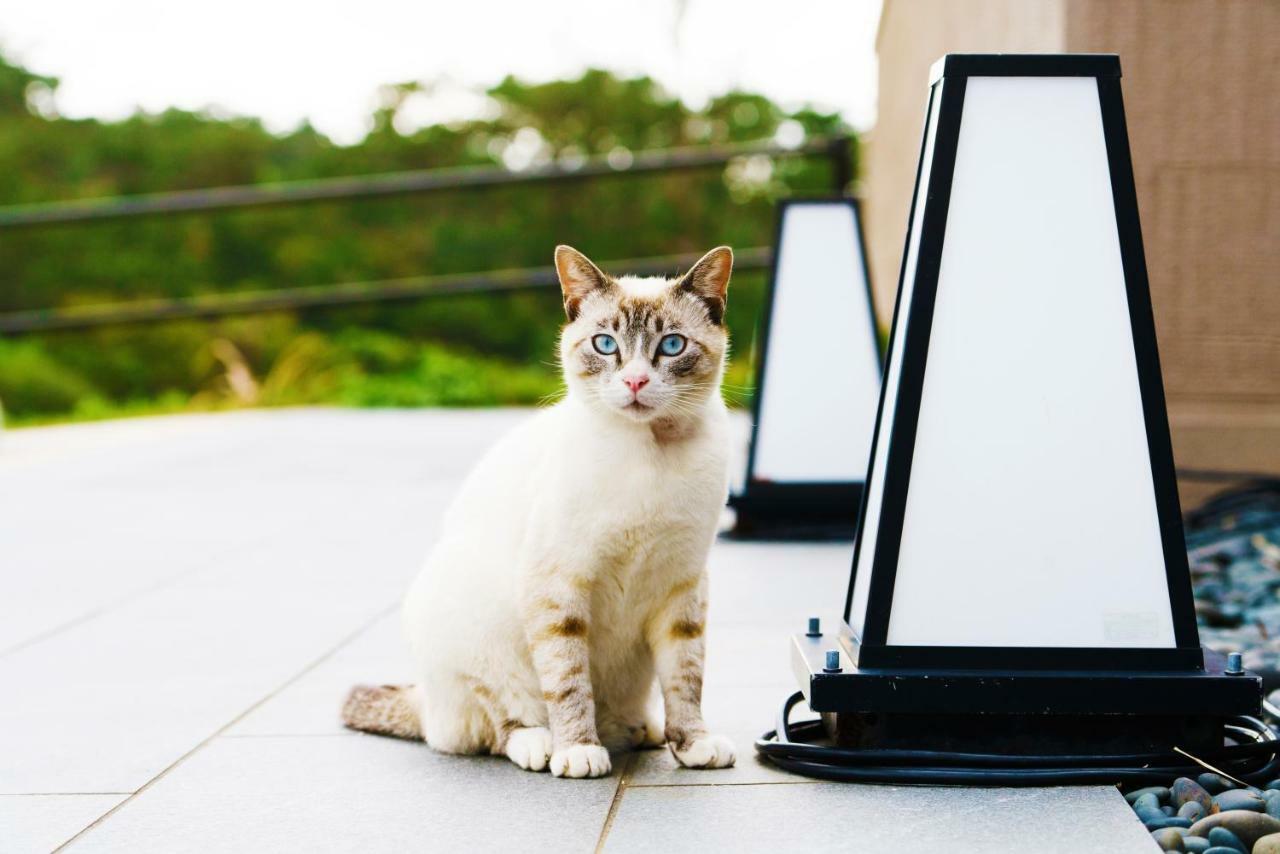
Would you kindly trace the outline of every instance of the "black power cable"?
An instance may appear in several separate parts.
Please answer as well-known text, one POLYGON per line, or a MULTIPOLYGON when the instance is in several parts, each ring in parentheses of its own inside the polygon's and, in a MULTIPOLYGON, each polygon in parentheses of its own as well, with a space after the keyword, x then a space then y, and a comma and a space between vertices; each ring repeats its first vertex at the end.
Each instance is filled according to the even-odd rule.
MULTIPOLYGON (((1098 784, 1167 784, 1172 777, 1197 775, 1208 769, 1176 751, 1155 753, 1035 756, 892 749, 851 749, 819 745, 811 742, 825 735, 821 721, 790 722, 791 710, 804 699, 801 691, 787 698, 780 711, 776 729, 764 734, 755 744, 758 755, 782 770, 814 778, 843 782, 989 786, 1032 786, 1098 784)), ((1197 756, 1228 775, 1248 782, 1264 783, 1280 775, 1280 742, 1275 731, 1263 721, 1242 715, 1225 724, 1225 734, 1246 743, 1226 746, 1197 756)))

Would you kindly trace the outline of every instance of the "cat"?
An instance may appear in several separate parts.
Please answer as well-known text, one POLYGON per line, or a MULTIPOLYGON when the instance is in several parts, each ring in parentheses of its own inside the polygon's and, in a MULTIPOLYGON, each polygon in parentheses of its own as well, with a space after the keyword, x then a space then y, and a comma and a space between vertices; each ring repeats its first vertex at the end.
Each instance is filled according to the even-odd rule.
POLYGON ((611 770, 610 750, 670 747, 678 763, 691 768, 726 768, 736 761, 732 742, 708 731, 701 712, 707 585, 706 559, 728 491, 729 418, 719 390, 729 345, 723 317, 734 256, 727 246, 711 250, 680 278, 609 277, 579 251, 560 245, 554 253, 566 318, 558 351, 568 394, 502 439, 472 470, 444 521, 444 534, 406 598, 403 623, 421 681, 411 686, 356 686, 347 698, 342 715, 349 728, 414 739, 447 753, 504 755, 521 768, 566 777, 599 777, 611 770), (660 724, 656 711, 655 676, 666 720, 660 724))

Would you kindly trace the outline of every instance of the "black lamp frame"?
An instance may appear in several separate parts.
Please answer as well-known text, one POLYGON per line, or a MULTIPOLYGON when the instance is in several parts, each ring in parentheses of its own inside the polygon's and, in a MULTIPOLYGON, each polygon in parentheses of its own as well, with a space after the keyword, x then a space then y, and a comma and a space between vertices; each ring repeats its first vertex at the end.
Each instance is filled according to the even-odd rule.
MULTIPOLYGON (((919 186, 923 154, 911 210, 925 198, 929 199, 917 236, 908 228, 902 275, 914 240, 917 260, 909 310, 903 317, 897 304, 889 348, 893 354, 893 337, 905 333, 898 387, 882 387, 868 479, 885 477, 880 519, 867 521, 865 501, 859 513, 859 530, 872 523, 878 527, 864 630, 853 651, 859 665, 884 666, 1111 668, 1130 666, 1177 669, 1202 665, 1157 347, 1119 79, 1119 58, 1106 55, 1049 56, 948 55, 933 68, 928 116, 932 116, 934 99, 940 98, 935 128, 926 119, 925 142, 933 135, 932 161, 926 189, 919 186), (887 635, 936 294, 967 79, 971 76, 1077 76, 1097 79, 1145 426, 1175 634, 1175 648, 1054 648, 916 647, 887 645, 887 635), (897 395, 884 473, 874 471, 875 446, 886 438, 879 434, 887 394, 897 395)), ((862 538, 856 547, 844 618, 849 619, 862 538)))
POLYGON ((796 636, 793 647, 794 669, 814 711, 836 713, 829 723, 843 740, 893 742, 899 735, 876 730, 875 715, 889 713, 892 724, 937 727, 948 744, 999 740, 1002 727, 1045 735, 1051 717, 1064 750, 1098 737, 1133 744, 1137 718, 1150 730, 1208 745, 1216 739, 1214 723, 1227 715, 1257 713, 1262 687, 1257 676, 1229 670, 1221 656, 1200 647, 1193 601, 1120 84, 1120 63, 1115 55, 947 55, 934 66, 886 366, 895 358, 895 338, 903 336, 898 384, 883 383, 867 478, 868 487, 885 477, 879 519, 868 519, 867 489, 859 513, 858 532, 878 526, 861 637, 849 626, 863 536, 857 536, 843 625, 831 632, 796 636), (1156 506, 1165 565, 1175 644, 1166 648, 1001 647, 890 645, 887 636, 941 259, 967 80, 971 77, 1092 76, 1097 83, 1156 506), (881 434, 887 396, 896 395, 891 433, 881 434), (889 442, 883 472, 875 470, 876 447, 889 442), (913 247, 917 261, 910 289, 904 286, 913 247), (829 669, 826 654, 837 650, 840 667, 829 669), (915 234, 916 206, 929 201, 915 234), (1090 721, 1081 725, 1072 717, 1084 714, 1090 721), (909 306, 902 305, 904 289, 910 291, 909 306), (1185 717, 1170 718, 1175 708, 1185 717))
POLYGON ((801 538, 828 539, 853 539, 863 492, 862 481, 772 481, 755 478, 755 465, 773 311, 777 296, 777 286, 783 224, 789 208, 810 205, 843 205, 851 208, 860 256, 860 263, 877 365, 883 377, 884 357, 881 352, 859 203, 855 198, 845 196, 791 197, 778 202, 773 243, 774 248, 763 315, 757 341, 763 342, 758 351, 752 409, 752 427, 743 492, 730 496, 729 504, 737 513, 736 525, 729 535, 739 539, 758 538, 780 539, 801 538))

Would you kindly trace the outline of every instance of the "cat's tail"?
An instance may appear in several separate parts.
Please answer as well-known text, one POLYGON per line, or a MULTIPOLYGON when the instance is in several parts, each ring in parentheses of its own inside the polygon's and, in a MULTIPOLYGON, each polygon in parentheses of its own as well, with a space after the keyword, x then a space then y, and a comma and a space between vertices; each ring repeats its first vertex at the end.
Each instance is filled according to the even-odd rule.
POLYGON ((422 728, 420 712, 422 700, 421 689, 413 685, 384 685, 380 686, 356 685, 348 695, 342 708, 342 719, 345 726, 355 730, 413 740, 421 740, 425 738, 422 728))

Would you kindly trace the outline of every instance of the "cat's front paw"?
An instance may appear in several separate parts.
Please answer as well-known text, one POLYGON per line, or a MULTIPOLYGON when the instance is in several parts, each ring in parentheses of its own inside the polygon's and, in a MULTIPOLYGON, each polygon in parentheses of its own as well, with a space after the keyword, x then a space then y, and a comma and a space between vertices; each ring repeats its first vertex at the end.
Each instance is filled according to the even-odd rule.
POLYGON ((610 772, 611 764, 608 751, 600 744, 575 744, 556 751, 550 757, 550 768, 553 775, 559 777, 579 778, 604 776, 610 772))
POLYGON ((671 749, 678 762, 686 768, 723 768, 732 766, 736 759, 734 746, 727 737, 719 735, 704 735, 683 745, 672 742, 671 749))
POLYGON ((511 732, 506 743, 505 754, 516 765, 527 770, 542 771, 546 769, 552 753, 552 736, 550 730, 544 727, 530 727, 517 729, 511 732))

